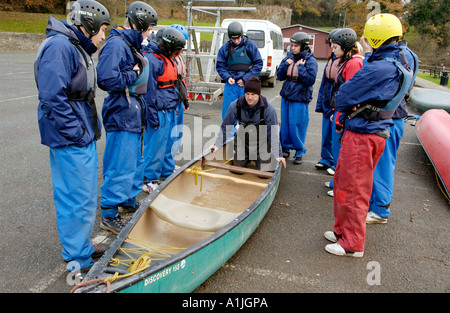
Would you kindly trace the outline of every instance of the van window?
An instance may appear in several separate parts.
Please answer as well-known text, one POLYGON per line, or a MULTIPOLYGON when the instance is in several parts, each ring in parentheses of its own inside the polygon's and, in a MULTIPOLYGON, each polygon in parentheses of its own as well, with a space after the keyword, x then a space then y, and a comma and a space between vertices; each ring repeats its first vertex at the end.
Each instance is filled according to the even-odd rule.
POLYGON ((281 34, 274 31, 272 31, 270 32, 272 43, 273 41, 273 49, 280 50, 284 49, 283 48, 283 39, 281 34))
POLYGON ((265 39, 264 41, 265 36, 264 31, 254 30, 249 30, 245 33, 248 37, 250 39, 256 44, 258 48, 264 48, 265 44, 265 39))

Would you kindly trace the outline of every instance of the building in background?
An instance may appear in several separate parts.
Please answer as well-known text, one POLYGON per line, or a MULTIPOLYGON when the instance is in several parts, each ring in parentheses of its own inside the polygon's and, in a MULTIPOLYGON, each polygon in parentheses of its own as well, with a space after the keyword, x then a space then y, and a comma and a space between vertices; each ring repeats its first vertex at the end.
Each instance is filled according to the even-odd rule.
POLYGON ((310 46, 317 59, 326 59, 330 56, 331 52, 330 46, 326 42, 327 37, 328 39, 329 32, 298 24, 281 28, 283 36, 284 48, 289 50, 288 46, 290 45, 290 39, 292 35, 298 32, 304 32, 310 35, 311 39, 310 46))

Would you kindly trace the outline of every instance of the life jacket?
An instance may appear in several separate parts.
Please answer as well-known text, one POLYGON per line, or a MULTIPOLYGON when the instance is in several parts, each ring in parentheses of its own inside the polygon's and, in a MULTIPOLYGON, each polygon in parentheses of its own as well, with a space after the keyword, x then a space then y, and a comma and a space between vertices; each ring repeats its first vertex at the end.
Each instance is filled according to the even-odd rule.
POLYGON ((397 70, 400 74, 400 85, 395 96, 391 100, 387 101, 367 101, 361 105, 358 109, 351 113, 347 118, 351 119, 356 116, 362 116, 368 120, 372 120, 387 119, 391 118, 401 102, 405 97, 411 86, 413 75, 398 61, 388 57, 383 59, 390 62, 396 66, 397 70))
POLYGON ((190 100, 190 95, 189 95, 186 81, 184 77, 186 74, 186 66, 183 60, 181 54, 174 59, 174 60, 177 70, 177 81, 176 85, 178 90, 180 94, 180 99, 183 103, 187 100, 190 100))
POLYGON ((63 34, 58 34, 53 36, 46 38, 42 43, 38 49, 36 58, 34 64, 34 72, 36 84, 39 88, 38 83, 39 61, 45 47, 49 41, 56 37, 60 37, 65 38, 74 45, 78 53, 78 71, 71 79, 70 85, 66 93, 69 101, 81 100, 88 101, 93 114, 95 138, 96 140, 100 138, 100 132, 97 121, 97 111, 95 102, 96 80, 96 69, 91 56, 83 49, 78 41, 63 34))
POLYGON ((339 66, 339 58, 333 59, 331 58, 328 62, 326 68, 325 75, 328 82, 333 83, 335 82, 336 76, 339 66))
POLYGON ((158 59, 163 61, 164 63, 164 72, 162 75, 157 78, 157 84, 158 88, 162 89, 172 87, 176 87, 176 85, 178 77, 176 63, 175 65, 174 61, 164 56, 164 55, 153 52, 152 52, 158 59))
MULTIPOLYGON (((119 36, 111 36, 105 43, 102 48, 104 47, 107 42, 113 38, 119 38, 123 40, 127 45, 130 49, 133 55, 134 60, 139 67, 141 73, 138 77, 135 82, 128 87, 129 94, 135 96, 142 95, 146 94, 147 90, 148 79, 149 73, 149 67, 148 60, 133 46, 128 43, 123 37, 119 36)), ((100 56, 103 50, 104 49, 100 49, 99 56, 100 56)))
POLYGON ((400 45, 402 46, 398 46, 402 49, 404 49, 410 52, 413 58, 414 62, 414 64, 410 64, 410 69, 411 69, 413 73, 412 76, 412 80, 409 89, 410 90, 413 88, 414 82, 418 72, 419 66, 419 60, 416 54, 410 49, 406 46, 404 45, 400 45))
POLYGON ((298 72, 298 67, 303 59, 301 59, 296 62, 293 62, 293 63, 289 65, 287 72, 287 80, 297 82, 298 80, 299 70, 298 72))
POLYGON ((249 57, 246 50, 247 48, 248 41, 246 41, 244 45, 237 47, 237 49, 232 53, 231 41, 229 41, 228 44, 228 59, 227 61, 228 71, 233 72, 245 71, 249 71, 252 67, 252 61, 249 57))

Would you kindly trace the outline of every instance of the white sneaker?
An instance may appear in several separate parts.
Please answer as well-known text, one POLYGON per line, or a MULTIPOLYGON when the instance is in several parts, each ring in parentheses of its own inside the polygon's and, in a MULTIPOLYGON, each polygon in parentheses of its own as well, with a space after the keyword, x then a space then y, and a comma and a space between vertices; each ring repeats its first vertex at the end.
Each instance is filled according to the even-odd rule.
POLYGON ((158 183, 151 182, 149 183, 144 183, 142 187, 143 192, 150 193, 154 191, 159 186, 158 183))
POLYGON ((327 169, 328 174, 333 176, 335 174, 335 170, 334 170, 330 167, 328 168, 327 169))
POLYGON ((349 252, 347 251, 338 244, 340 243, 335 243, 333 244, 329 244, 325 246, 325 250, 330 253, 339 256, 343 256, 358 257, 362 257, 364 253, 365 252, 349 252))
POLYGON ((378 215, 370 211, 367 216, 366 219, 366 223, 369 224, 383 224, 387 223, 387 218, 381 217, 378 215))
POLYGON ((333 190, 331 190, 327 192, 327 195, 331 197, 334 197, 334 193, 333 190))
POLYGON ((331 188, 330 183, 331 182, 325 182, 325 186, 329 188, 331 188))
POLYGON ((335 236, 333 231, 327 231, 324 233, 324 237, 328 240, 334 243, 338 242, 337 241, 337 238, 335 236))

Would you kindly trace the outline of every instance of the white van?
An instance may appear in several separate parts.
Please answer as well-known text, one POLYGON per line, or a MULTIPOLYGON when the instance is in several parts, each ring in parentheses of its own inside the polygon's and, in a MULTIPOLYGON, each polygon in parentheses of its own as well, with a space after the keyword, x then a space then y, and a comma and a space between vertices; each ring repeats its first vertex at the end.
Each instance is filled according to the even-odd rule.
MULTIPOLYGON (((269 86, 274 87, 276 83, 276 71, 284 56, 283 36, 280 27, 269 21, 265 20, 237 19, 224 19, 220 27, 227 28, 231 22, 236 21, 240 23, 243 27, 244 35, 247 35, 257 46, 263 60, 263 67, 260 74, 260 78, 262 81, 267 80, 269 86)), ((226 32, 222 39, 221 44, 229 40, 226 32)))

